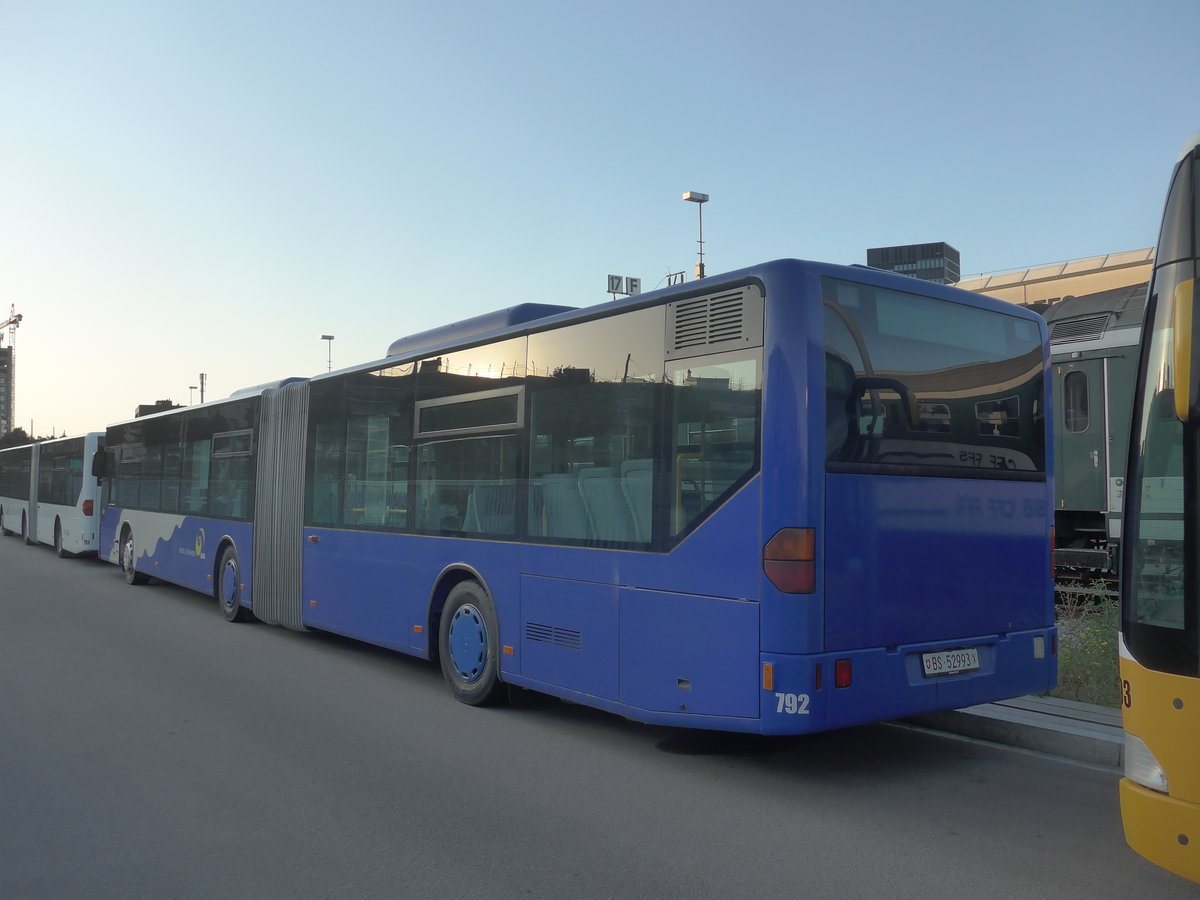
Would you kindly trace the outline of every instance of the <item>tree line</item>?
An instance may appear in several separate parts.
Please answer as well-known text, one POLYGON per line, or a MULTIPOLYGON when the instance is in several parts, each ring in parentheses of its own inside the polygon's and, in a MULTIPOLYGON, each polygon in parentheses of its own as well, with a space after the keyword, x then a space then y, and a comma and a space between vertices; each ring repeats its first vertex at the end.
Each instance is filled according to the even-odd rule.
POLYGON ((32 443, 32 442, 52 439, 53 436, 43 436, 31 437, 26 430, 18 426, 11 430, 0 435, 0 449, 32 443))

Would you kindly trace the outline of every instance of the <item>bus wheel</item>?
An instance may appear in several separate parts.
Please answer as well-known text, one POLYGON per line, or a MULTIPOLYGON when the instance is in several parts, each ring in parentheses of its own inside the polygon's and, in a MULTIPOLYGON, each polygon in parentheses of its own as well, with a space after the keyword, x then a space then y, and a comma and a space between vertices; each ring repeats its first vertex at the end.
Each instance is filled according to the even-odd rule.
POLYGON ((499 631, 494 602, 477 581, 469 580, 460 583, 452 589, 446 601, 439 624, 439 655, 442 671, 456 698, 464 703, 475 706, 493 705, 503 697, 503 685, 499 678, 499 631))
POLYGON ((240 569, 235 549, 230 545, 224 550, 219 564, 216 591, 217 599, 226 620, 230 622, 246 621, 248 613, 240 602, 240 569))
POLYGON ((144 584, 149 580, 148 576, 135 570, 135 547, 132 530, 127 527, 122 536, 121 547, 121 564, 127 584, 138 585, 144 584))
POLYGON ((0 533, 4 536, 10 536, 14 533, 12 530, 4 526, 4 512, 2 507, 0 507, 0 533))
POLYGON ((61 522, 62 521, 56 520, 54 530, 54 551, 59 558, 67 558, 72 555, 63 548, 61 522))

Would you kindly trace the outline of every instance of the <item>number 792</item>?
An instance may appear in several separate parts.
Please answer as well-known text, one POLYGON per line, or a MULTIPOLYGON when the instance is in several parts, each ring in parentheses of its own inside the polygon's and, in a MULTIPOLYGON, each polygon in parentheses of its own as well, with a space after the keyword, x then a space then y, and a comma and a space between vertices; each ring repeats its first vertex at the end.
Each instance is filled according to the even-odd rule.
POLYGON ((808 715, 810 699, 809 694, 776 693, 777 703, 776 712, 791 715, 808 715))

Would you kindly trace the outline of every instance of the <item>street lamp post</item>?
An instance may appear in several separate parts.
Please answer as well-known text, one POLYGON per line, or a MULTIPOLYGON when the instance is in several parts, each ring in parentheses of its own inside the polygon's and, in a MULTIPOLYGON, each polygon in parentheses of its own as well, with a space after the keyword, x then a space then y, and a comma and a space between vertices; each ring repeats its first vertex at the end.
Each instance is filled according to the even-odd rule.
POLYGON ((323 334, 320 339, 327 342, 327 372, 331 371, 331 352, 332 342, 335 338, 335 335, 323 334))
POLYGON ((697 203, 699 228, 698 253, 698 261, 696 265, 696 279, 699 280, 705 277, 703 232, 702 221, 702 205, 709 200, 709 195, 694 191, 690 191, 683 194, 682 200, 697 203))

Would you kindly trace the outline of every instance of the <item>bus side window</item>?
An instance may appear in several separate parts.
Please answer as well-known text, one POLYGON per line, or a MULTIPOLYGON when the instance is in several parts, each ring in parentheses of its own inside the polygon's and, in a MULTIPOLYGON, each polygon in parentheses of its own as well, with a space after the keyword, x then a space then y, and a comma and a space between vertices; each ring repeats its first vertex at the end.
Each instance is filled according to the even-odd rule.
POLYGON ((761 421, 761 360, 757 353, 752 357, 725 354, 679 361, 680 368, 672 371, 674 445, 671 456, 671 534, 682 534, 721 503, 730 490, 757 471, 761 421))

